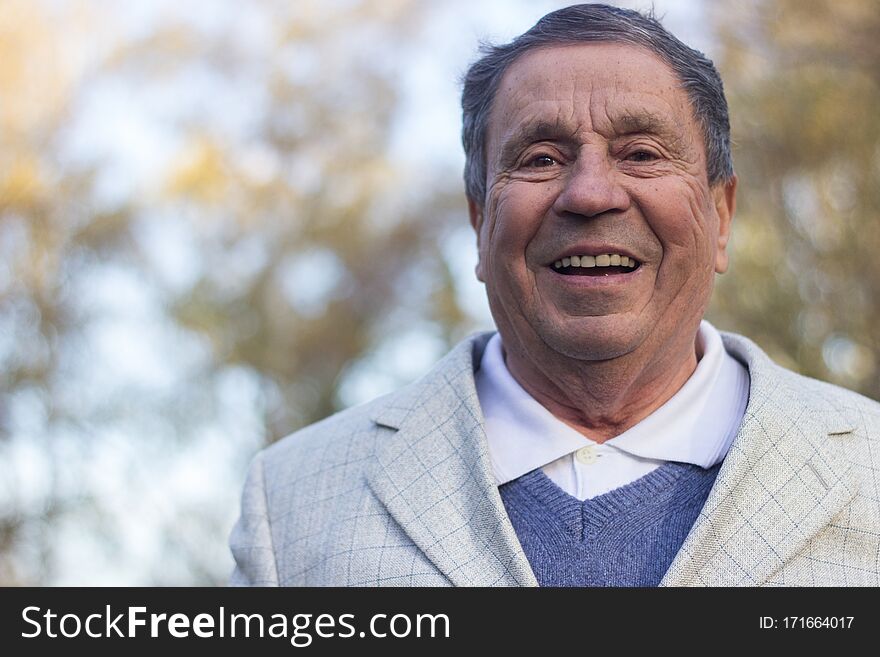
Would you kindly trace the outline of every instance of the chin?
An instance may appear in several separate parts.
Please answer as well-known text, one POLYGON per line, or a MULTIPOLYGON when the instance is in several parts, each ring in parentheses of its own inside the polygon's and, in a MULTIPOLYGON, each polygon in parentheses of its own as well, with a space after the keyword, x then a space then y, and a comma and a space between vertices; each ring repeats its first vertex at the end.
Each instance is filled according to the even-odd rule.
POLYGON ((536 331, 541 338, 553 351, 572 359, 596 361, 613 359, 627 354, 635 350, 644 340, 648 331, 648 327, 635 327, 615 316, 573 318, 564 324, 548 323, 537 326, 536 331))

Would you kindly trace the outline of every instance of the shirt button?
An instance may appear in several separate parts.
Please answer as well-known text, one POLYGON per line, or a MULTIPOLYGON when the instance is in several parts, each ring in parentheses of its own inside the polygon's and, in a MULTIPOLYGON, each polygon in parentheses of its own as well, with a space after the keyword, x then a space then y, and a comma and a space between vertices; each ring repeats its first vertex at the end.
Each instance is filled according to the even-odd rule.
POLYGON ((579 449, 574 453, 577 461, 582 464, 591 464, 596 462, 599 457, 594 446, 586 446, 579 449))

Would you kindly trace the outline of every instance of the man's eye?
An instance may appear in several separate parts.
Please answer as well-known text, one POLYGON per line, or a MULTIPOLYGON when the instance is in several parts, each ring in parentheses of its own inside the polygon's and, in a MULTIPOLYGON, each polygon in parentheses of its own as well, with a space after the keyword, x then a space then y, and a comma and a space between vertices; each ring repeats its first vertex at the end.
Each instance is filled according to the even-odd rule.
POLYGON ((528 164, 532 167, 537 168, 544 168, 552 166, 556 164, 556 160, 549 156, 544 155, 540 155, 531 159, 528 164))
POLYGON ((643 150, 637 150, 627 155, 626 159, 630 161, 641 162, 647 162, 652 161, 657 159, 657 155, 651 151, 643 150))

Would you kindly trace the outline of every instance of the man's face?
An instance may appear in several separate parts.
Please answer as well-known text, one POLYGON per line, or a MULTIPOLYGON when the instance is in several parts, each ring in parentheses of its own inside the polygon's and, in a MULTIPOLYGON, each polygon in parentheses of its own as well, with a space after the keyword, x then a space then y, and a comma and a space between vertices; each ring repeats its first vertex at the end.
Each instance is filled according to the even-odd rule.
POLYGON ((484 206, 470 205, 471 218, 479 239, 478 277, 486 283, 491 309, 507 348, 517 349, 535 357, 549 349, 570 358, 601 361, 637 350, 661 352, 675 336, 696 328, 709 300, 715 272, 723 272, 727 265, 726 247, 735 185, 709 187, 703 139, 684 90, 670 68, 647 50, 627 45, 599 43, 548 48, 526 53, 509 68, 501 82, 489 120, 486 146, 487 194, 484 206), (619 266, 604 267, 607 255, 626 257, 619 266), (587 266, 574 267, 571 258, 576 256, 587 266))

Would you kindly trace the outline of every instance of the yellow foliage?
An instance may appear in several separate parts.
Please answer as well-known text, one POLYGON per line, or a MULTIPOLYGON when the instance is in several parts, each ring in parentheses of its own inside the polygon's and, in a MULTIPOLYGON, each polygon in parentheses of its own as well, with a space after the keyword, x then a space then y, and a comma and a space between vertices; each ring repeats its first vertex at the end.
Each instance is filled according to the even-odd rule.
POLYGON ((167 179, 166 192, 169 197, 185 197, 198 204, 216 205, 221 203, 229 197, 231 183, 227 161, 227 156, 215 142, 208 138, 201 136, 192 140, 172 166, 167 179))
POLYGON ((88 66, 87 58, 75 50, 80 40, 94 29, 94 16, 83 3, 71 3, 54 9, 62 15, 52 15, 49 9, 39 3, 28 0, 3 0, 0 16, 0 105, 0 144, 14 135, 35 136, 51 127, 65 110, 77 83, 88 66))
POLYGON ((22 153, 5 167, 0 169, 0 209, 8 208, 18 212, 25 211, 35 203, 43 191, 44 186, 38 160, 34 153, 22 153))

